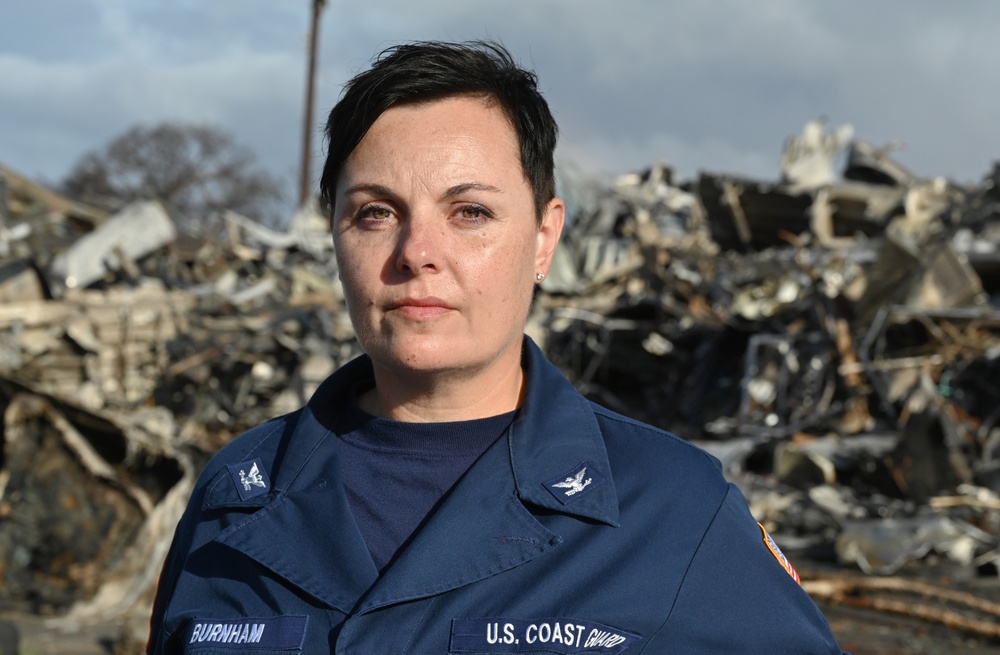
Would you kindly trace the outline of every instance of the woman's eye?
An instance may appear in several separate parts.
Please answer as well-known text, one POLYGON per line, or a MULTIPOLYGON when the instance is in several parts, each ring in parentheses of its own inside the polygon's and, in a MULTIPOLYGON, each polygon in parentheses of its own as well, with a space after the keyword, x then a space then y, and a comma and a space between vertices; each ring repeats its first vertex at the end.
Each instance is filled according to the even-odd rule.
POLYGON ((468 221, 481 222, 493 217, 491 213, 483 207, 475 206, 469 206, 461 208, 460 212, 460 217, 468 221))
POLYGON ((375 205, 370 205, 361 208, 356 215, 356 220, 372 221, 377 222, 382 222, 387 221, 392 218, 392 211, 386 207, 375 205))

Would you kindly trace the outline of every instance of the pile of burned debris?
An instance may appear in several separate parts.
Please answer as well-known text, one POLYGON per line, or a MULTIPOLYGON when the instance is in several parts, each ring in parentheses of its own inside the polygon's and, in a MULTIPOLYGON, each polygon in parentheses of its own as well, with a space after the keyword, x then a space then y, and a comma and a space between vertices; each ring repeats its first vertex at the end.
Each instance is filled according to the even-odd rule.
MULTIPOLYGON (((714 453, 778 542, 804 560, 882 575, 945 563, 968 575, 996 576, 1000 565, 1000 225, 1000 166, 974 186, 916 177, 880 149, 817 122, 786 144, 779 181, 706 174, 680 184, 665 164, 604 184, 563 184, 572 209, 565 236, 533 309, 528 331, 586 396, 627 415, 668 429, 714 453)), ((344 306, 326 220, 306 207, 279 233, 229 212, 222 237, 206 238, 177 228, 187 224, 157 202, 135 203, 114 214, 78 204, 0 166, 0 554, 0 608, 59 616, 62 625, 115 617, 142 638, 156 574, 194 479, 206 459, 239 431, 300 406, 325 376, 359 352, 344 306)))

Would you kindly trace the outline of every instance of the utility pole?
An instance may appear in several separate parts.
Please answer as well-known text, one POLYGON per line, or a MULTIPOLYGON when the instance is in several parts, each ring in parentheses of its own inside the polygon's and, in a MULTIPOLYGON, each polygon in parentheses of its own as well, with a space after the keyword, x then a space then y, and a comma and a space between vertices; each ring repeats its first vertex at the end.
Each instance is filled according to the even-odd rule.
POLYGON ((305 206, 309 198, 311 175, 310 171, 311 161, 311 146, 313 127, 313 115, 316 57, 320 15, 325 5, 326 0, 312 0, 312 13, 309 40, 308 65, 303 133, 299 197, 299 207, 305 206))

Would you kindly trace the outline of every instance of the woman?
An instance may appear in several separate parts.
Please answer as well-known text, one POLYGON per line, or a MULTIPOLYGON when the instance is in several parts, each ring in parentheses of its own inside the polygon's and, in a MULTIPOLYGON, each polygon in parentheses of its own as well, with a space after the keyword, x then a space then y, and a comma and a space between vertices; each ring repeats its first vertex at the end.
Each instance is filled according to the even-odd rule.
POLYGON ((723 480, 716 460, 673 436, 585 401, 523 334, 535 284, 544 279, 563 225, 565 206, 555 194, 553 168, 556 126, 532 74, 517 67, 505 50, 493 44, 416 43, 393 48, 350 82, 328 121, 329 153, 321 181, 350 315, 365 355, 332 374, 302 410, 260 426, 229 443, 206 467, 175 536, 164 570, 153 616, 150 652, 534 653, 840 653, 828 626, 752 518, 739 492, 723 480))

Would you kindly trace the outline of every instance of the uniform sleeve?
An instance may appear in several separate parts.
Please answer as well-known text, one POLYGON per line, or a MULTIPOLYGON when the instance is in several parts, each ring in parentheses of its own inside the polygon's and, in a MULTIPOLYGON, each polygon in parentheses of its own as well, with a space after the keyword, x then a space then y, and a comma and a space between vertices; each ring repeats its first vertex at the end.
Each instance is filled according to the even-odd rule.
POLYGON ((642 652, 647 655, 670 652, 697 653, 746 653, 840 655, 841 651, 825 619, 813 601, 778 561, 765 544, 762 531, 748 511, 744 498, 736 487, 729 485, 728 492, 692 559, 668 619, 642 652))
POLYGON ((195 508, 200 507, 200 496, 197 487, 176 529, 158 581, 150 623, 150 632, 145 651, 150 655, 164 655, 169 652, 166 642, 167 636, 164 630, 164 619, 178 581, 191 548, 194 524, 196 523, 195 508))
POLYGON ((146 646, 146 653, 151 654, 163 653, 162 633, 163 629, 163 621, 166 607, 169 603, 169 598, 176 581, 180 565, 177 550, 179 544, 176 533, 162 568, 157 586, 152 613, 150 619, 150 631, 146 646))

